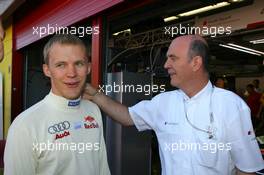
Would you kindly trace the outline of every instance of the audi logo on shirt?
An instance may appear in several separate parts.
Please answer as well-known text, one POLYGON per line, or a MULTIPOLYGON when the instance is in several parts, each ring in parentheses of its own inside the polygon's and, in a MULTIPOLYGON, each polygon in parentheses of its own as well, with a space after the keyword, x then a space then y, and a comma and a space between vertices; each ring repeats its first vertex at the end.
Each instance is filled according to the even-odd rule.
POLYGON ((70 122, 66 121, 65 121, 58 123, 51 126, 49 126, 48 131, 50 134, 61 133, 59 132, 65 131, 69 129, 71 125, 70 126, 70 122))

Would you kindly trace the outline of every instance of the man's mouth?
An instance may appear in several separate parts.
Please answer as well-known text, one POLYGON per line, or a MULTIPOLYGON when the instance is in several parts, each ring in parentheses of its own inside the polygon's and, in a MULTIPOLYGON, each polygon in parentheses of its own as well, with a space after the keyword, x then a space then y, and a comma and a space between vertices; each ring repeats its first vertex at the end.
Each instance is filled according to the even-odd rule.
POLYGON ((79 82, 66 82, 65 85, 69 88, 75 88, 79 86, 79 82))
POLYGON ((173 76, 177 74, 174 72, 168 72, 169 76, 173 76))

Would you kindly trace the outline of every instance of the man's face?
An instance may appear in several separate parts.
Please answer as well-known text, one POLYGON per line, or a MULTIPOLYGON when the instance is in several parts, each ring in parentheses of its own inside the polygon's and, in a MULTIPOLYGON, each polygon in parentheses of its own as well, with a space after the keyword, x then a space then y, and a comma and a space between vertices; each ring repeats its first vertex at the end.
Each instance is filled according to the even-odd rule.
POLYGON ((225 83, 223 79, 217 79, 216 84, 215 82, 215 86, 220 88, 224 88, 225 83))
POLYGON ((49 54, 49 64, 43 64, 43 70, 46 76, 50 77, 51 83, 52 92, 57 95, 69 99, 74 99, 78 98, 81 94, 85 84, 87 74, 91 73, 90 72, 90 62, 89 64, 85 52, 85 48, 79 45, 63 44, 59 44, 55 43, 51 48, 49 54))
POLYGON ((246 87, 248 88, 246 88, 248 93, 251 94, 254 92, 254 88, 249 86, 246 87))
POLYGON ((4 48, 3 43, 4 35, 5 33, 3 28, 2 25, 1 18, 0 21, 0 63, 2 61, 4 54, 4 48))
POLYGON ((167 60, 164 65, 164 68, 167 69, 168 73, 170 76, 171 81, 170 82, 172 86, 180 88, 184 85, 185 81, 188 81, 191 75, 192 71, 191 62, 187 54, 188 54, 189 42, 183 39, 179 38, 177 38, 171 43, 167 52, 167 60))

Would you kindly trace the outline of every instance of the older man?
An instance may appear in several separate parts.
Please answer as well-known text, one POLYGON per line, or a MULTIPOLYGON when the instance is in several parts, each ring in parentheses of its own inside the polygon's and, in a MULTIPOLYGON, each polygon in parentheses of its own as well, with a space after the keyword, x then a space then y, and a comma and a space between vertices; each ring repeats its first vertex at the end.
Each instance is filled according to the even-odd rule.
POLYGON ((108 97, 88 85, 84 97, 90 99, 95 103, 112 118, 124 125, 135 125, 139 131, 147 130, 151 129, 155 131, 159 144, 159 150, 162 167, 162 175, 230 175, 236 173, 240 175, 248 175, 264 168, 264 163, 253 130, 250 117, 250 110, 243 100, 233 93, 213 86, 209 79, 208 68, 209 50, 207 43, 202 37, 195 35, 189 35, 176 38, 171 43, 167 52, 167 60, 164 66, 170 76, 170 84, 180 89, 159 94, 149 101, 142 101, 134 106, 129 108, 112 100, 108 97))

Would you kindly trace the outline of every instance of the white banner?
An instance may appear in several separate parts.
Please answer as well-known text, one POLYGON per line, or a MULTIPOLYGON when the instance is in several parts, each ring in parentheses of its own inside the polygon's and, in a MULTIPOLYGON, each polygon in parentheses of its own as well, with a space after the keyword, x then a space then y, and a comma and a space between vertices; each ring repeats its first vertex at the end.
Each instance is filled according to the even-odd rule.
POLYGON ((246 29, 248 24, 264 22, 264 1, 262 0, 255 0, 253 4, 251 5, 232 10, 224 12, 209 16, 205 17, 197 18, 195 21, 195 26, 198 27, 204 27, 202 26, 211 27, 222 27, 224 28, 231 27, 232 32, 233 31, 241 29, 246 29))

